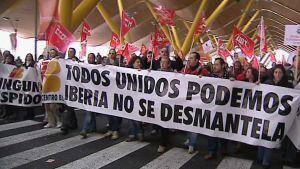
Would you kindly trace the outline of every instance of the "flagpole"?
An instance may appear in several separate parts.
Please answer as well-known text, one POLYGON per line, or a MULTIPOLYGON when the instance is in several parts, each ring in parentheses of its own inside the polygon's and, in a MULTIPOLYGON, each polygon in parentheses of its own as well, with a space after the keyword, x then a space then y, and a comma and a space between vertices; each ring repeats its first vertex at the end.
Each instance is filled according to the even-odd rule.
MULTIPOLYGON (((172 42, 172 43, 169 45, 172 47, 172 45, 171 45, 173 42, 175 45, 175 42, 173 41, 173 37, 171 33, 170 26, 167 26, 169 32, 170 38, 172 42)), ((173 47, 174 49, 175 52, 175 48, 173 47)), ((171 51, 170 49, 169 53, 171 51)))
POLYGON ((35 33, 34 37, 35 35, 34 40, 34 53, 35 61, 37 61, 37 28, 38 30, 37 26, 38 18, 37 16, 38 12, 38 4, 37 0, 35 0, 34 3, 35 7, 34 14, 35 19, 34 21, 35 27, 34 32, 35 30, 34 34, 35 33))
MULTIPOLYGON (((262 25, 263 17, 264 16, 261 16, 260 29, 260 56, 262 59, 262 41, 263 43, 262 39, 263 37, 261 36, 266 36, 262 34, 263 32, 263 28, 264 30, 263 26, 265 25, 262 25)), ((260 68, 260 63, 259 61, 258 74, 258 81, 260 81, 260 75, 261 77, 260 68)))
MULTIPOLYGON (((194 41, 194 35, 192 41, 188 55, 190 55, 192 47, 193 47, 194 41)), ((187 63, 185 64, 184 73, 186 73, 187 63)))
POLYGON ((299 55, 299 49, 300 47, 298 46, 297 45, 296 55, 296 59, 295 57, 296 61, 295 59, 296 63, 295 71, 294 78, 295 84, 293 85, 297 85, 298 77, 298 72, 299 74, 298 69, 299 55))

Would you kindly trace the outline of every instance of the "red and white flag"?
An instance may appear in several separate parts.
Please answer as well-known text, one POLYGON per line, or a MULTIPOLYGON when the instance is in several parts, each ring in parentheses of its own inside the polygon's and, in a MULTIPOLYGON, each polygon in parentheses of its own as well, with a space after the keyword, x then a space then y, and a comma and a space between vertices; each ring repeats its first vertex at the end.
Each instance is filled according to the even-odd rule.
POLYGON ((143 44, 141 45, 140 54, 143 55, 147 52, 147 47, 143 44))
POLYGON ((276 58, 274 54, 270 52, 269 54, 270 56, 270 60, 272 63, 276 63, 277 62, 276 58))
POLYGON ((218 42, 218 55, 221 56, 224 60, 228 59, 226 58, 232 55, 231 54, 229 50, 227 49, 225 45, 221 39, 219 39, 218 42))
POLYGON ((254 54, 254 43, 251 39, 241 32, 238 28, 234 27, 233 32, 233 42, 234 46, 235 46, 239 47, 242 51, 247 57, 252 58, 252 57, 254 54))
POLYGON ((50 29, 48 43, 51 46, 55 48, 59 51, 63 53, 67 50, 68 45, 76 40, 72 34, 58 22, 53 22, 53 23, 50 29))
POLYGON ((82 25, 81 36, 81 48, 80 57, 81 59, 85 57, 87 52, 86 47, 87 49, 87 36, 91 36, 91 29, 90 25, 86 22, 84 21, 82 25))
POLYGON ((113 33, 111 37, 110 46, 110 47, 115 49, 116 47, 120 45, 120 41, 119 36, 115 33, 113 33))
POLYGON ((125 36, 131 29, 132 28, 136 26, 136 20, 135 22, 134 18, 129 17, 124 11, 122 11, 121 26, 121 36, 125 36))
POLYGON ((86 22, 84 21, 82 25, 81 36, 81 42, 85 41, 86 39, 87 41, 87 36, 91 36, 91 29, 90 25, 86 22))
POLYGON ((258 32, 257 38, 258 38, 260 45, 260 53, 267 53, 267 48, 268 50, 266 35, 265 26, 263 16, 261 16, 261 21, 259 25, 258 26, 257 32, 258 32))
POLYGON ((252 68, 253 68, 257 70, 259 70, 260 65, 258 60, 256 56, 253 56, 253 58, 251 62, 252 68))
POLYGON ((123 45, 119 45, 116 49, 117 49, 117 54, 124 56, 127 61, 131 60, 130 59, 130 55, 129 50, 128 43, 127 43, 123 45))
POLYGON ((140 50, 141 49, 133 44, 129 43, 128 44, 128 49, 130 54, 132 54, 132 53, 140 50))
POLYGON ((196 30, 195 31, 194 35, 195 34, 196 35, 205 34, 206 32, 205 18, 204 14, 202 14, 198 25, 196 30))
POLYGON ((158 21, 163 25, 175 26, 174 19, 175 15, 175 11, 170 9, 167 9, 161 6, 157 6, 159 7, 155 7, 156 12, 158 17, 158 21))

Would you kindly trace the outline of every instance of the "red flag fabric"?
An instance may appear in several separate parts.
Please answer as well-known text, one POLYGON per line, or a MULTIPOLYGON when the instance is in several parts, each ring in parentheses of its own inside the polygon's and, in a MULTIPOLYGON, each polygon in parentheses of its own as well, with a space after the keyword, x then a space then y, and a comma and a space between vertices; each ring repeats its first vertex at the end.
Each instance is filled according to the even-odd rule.
POLYGON ((157 27, 154 37, 154 42, 153 40, 154 46, 163 47, 167 45, 168 43, 169 45, 169 42, 167 38, 163 32, 158 28, 157 27))
POLYGON ((91 36, 91 29, 90 25, 86 22, 84 21, 82 25, 81 36, 81 42, 85 41, 86 39, 87 41, 87 36, 91 36))
POLYGON ((140 48, 132 44, 128 43, 128 50, 131 55, 133 52, 134 52, 138 51, 140 48))
POLYGON ((157 45, 155 33, 152 33, 150 36, 150 40, 149 51, 152 51, 154 55, 154 58, 157 58, 159 55, 159 48, 158 50, 159 47, 157 45))
POLYGON ((143 44, 142 43, 140 51, 141 55, 144 55, 147 51, 147 47, 143 44))
POLYGON ((59 51, 63 53, 67 50, 68 45, 72 42, 76 41, 76 40, 72 34, 65 28, 59 23, 58 22, 54 22, 51 27, 49 34, 49 39, 48 41, 49 45, 55 48, 59 51))
POLYGON ((253 58, 251 62, 252 68, 257 69, 255 70, 259 70, 259 66, 260 66, 258 59, 257 60, 256 56, 253 56, 253 58))
POLYGON ((157 6, 159 7, 155 7, 156 12, 158 17, 158 21, 164 26, 164 25, 175 26, 174 19, 175 15, 175 11, 170 9, 167 9, 161 6, 157 6))
POLYGON ((38 0, 39 10, 39 24, 38 39, 41 40, 47 40, 47 35, 48 37, 49 30, 48 30, 51 26, 52 21, 57 20, 58 20, 58 8, 59 0, 54 0, 48 1, 42 0, 38 0))
POLYGON ((135 22, 134 18, 129 17, 123 10, 122 14, 121 23, 121 36, 123 36, 127 34, 130 30, 132 28, 136 26, 136 22, 135 22))
POLYGON ((200 61, 202 63, 210 61, 209 60, 209 54, 208 54, 204 52, 203 46, 200 42, 199 45, 199 50, 200 56, 201 54, 200 61))
POLYGON ((82 25, 81 36, 81 47, 80 58, 82 59, 86 56, 87 52, 86 48, 87 46, 87 36, 91 36, 91 29, 90 25, 86 22, 84 21, 82 25))
POLYGON ((277 61, 275 55, 272 53, 268 54, 270 55, 270 60, 273 64, 273 62, 276 63, 277 61))
POLYGON ((194 34, 196 35, 205 34, 206 32, 205 17, 203 13, 200 19, 199 23, 196 30, 194 34))
POLYGON ((120 41, 119 36, 115 33, 113 33, 111 39, 110 43, 110 47, 115 49, 116 47, 120 45, 120 41))
POLYGON ((233 42, 234 46, 235 46, 239 47, 246 56, 250 58, 254 55, 254 43, 251 39, 241 32, 238 28, 234 27, 233 32, 233 42))
POLYGON ((128 43, 124 44, 126 45, 119 45, 117 48, 117 54, 122 55, 123 55, 128 62, 130 59, 130 55, 128 45, 128 43))
POLYGON ((229 50, 227 49, 225 45, 221 39, 219 39, 218 42, 218 55, 221 56, 225 61, 229 55, 230 57, 231 55, 231 54, 229 50))

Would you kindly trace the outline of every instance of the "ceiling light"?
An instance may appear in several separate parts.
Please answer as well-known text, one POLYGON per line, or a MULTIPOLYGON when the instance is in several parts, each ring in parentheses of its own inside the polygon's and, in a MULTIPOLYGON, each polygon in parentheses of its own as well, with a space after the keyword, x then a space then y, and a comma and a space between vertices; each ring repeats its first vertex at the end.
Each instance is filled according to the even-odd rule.
POLYGON ((4 20, 10 20, 10 18, 8 17, 3 17, 4 20))

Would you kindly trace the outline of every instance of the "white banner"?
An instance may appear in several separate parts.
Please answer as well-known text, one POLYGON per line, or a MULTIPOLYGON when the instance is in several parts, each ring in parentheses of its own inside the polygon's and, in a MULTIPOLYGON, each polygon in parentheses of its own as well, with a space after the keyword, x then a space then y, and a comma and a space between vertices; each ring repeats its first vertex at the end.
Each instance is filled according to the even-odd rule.
POLYGON ((300 46, 300 25, 285 25, 284 43, 284 45, 299 46, 300 46))
POLYGON ((293 123, 300 104, 300 91, 291 89, 267 85, 258 85, 250 83, 230 80, 206 77, 199 78, 198 76, 169 72, 165 72, 129 69, 112 66, 90 65, 62 60, 53 60, 47 65, 47 69, 44 75, 43 94, 43 102, 48 103, 64 103, 70 106, 95 112, 112 115, 159 125, 164 127, 194 132, 216 137, 242 142, 253 145, 258 145, 272 148, 279 147, 281 142, 293 123))
POLYGON ((42 86, 39 74, 35 68, 29 68, 27 69, 23 67, 17 68, 16 66, 3 64, 0 63, 0 104, 14 105, 19 106, 36 106, 41 105, 42 98, 41 91, 42 86))

